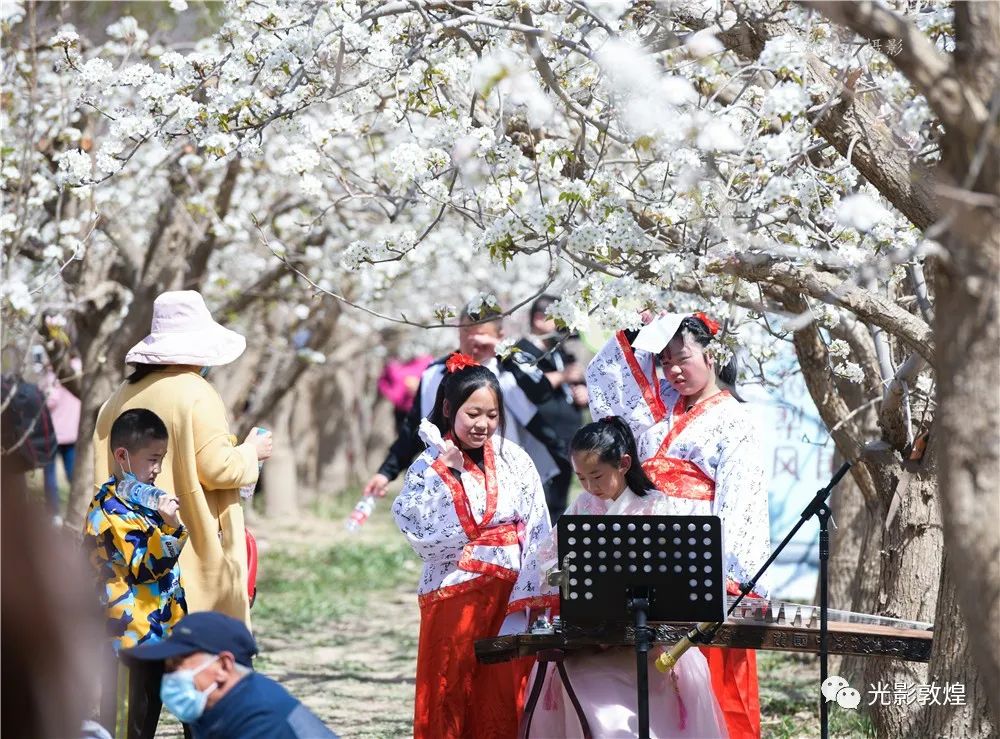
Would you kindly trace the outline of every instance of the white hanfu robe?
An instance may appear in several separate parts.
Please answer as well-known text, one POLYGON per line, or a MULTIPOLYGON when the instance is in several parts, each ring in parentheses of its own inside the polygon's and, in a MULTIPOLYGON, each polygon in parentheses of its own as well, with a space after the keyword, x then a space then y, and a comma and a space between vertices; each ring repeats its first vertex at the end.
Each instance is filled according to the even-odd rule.
POLYGON ((524 659, 497 665, 478 664, 474 650, 476 640, 526 630, 529 609, 549 606, 553 599, 549 586, 541 587, 536 548, 549 535, 550 527, 541 481, 528 455, 514 443, 493 438, 483 447, 482 470, 466 453, 461 474, 449 469, 438 457, 437 449, 427 450, 409 467, 402 491, 393 504, 394 520, 425 563, 418 588, 421 616, 414 708, 414 734, 417 739, 460 739, 467 736, 514 736, 517 727, 521 686, 531 665, 524 659))
MULTIPOLYGON (((624 332, 617 332, 590 363, 586 375, 593 419, 617 414, 627 421, 635 436, 643 469, 668 502, 667 515, 718 515, 722 522, 728 594, 737 595, 741 583, 750 581, 770 555, 769 519, 766 474, 758 433, 748 408, 724 391, 702 401, 686 412, 684 398, 664 380, 657 379, 654 354, 632 348, 624 332)), ((760 738, 760 701, 754 650, 734 649, 709 649, 705 652, 712 675, 714 692, 725 717, 731 739, 760 738)), ((767 574, 756 585, 751 595, 767 597, 767 574)))
MULTIPOLYGON (((669 502, 667 515, 718 515, 722 520, 724 544, 726 551, 728 590, 734 594, 734 586, 750 580, 770 554, 767 478, 757 430, 748 408, 726 391, 706 399, 685 413, 683 397, 665 381, 656 377, 652 353, 632 349, 623 331, 617 333, 590 363, 586 375, 592 417, 596 420, 615 414, 625 419, 634 433, 643 468, 669 502)), ((753 591, 762 596, 767 593, 766 576, 753 591)))
POLYGON ((511 615, 527 608, 544 607, 550 605, 554 591, 550 586, 540 586, 536 548, 550 534, 550 525, 542 485, 531 458, 515 443, 495 437, 484 446, 484 472, 466 454, 464 470, 459 479, 428 449, 409 467, 402 490, 392 506, 396 523, 424 564, 418 590, 421 604, 433 599, 442 599, 473 585, 476 579, 486 575, 514 582, 507 611, 511 615))
MULTIPOLYGON (((689 737, 703 739, 727 736, 723 714, 714 696, 707 662, 701 651, 694 649, 684 653, 671 673, 665 674, 655 669, 654 662, 664 649, 656 646, 649 654, 650 735, 657 739, 689 737)), ((569 653, 564 662, 567 674, 595 739, 630 738, 638 734, 635 650, 630 648, 615 647, 600 651, 569 653)), ((582 732, 577 713, 554 665, 542 664, 535 667, 547 670, 541 693, 533 715, 529 738, 580 737, 582 732)), ((639 497, 627 487, 614 502, 606 501, 585 492, 580 494, 565 513, 571 515, 668 515, 668 503, 665 497, 654 492, 639 497)), ((544 568, 555 565, 557 546, 554 534, 540 550, 544 568)), ((527 684, 533 685, 534 673, 527 684)))

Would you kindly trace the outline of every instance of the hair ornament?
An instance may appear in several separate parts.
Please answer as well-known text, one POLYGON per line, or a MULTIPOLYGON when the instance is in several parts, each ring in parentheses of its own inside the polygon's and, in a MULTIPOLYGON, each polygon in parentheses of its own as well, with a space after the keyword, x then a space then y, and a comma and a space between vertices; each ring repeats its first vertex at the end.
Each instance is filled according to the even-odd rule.
POLYGON ((698 319, 705 325, 709 332, 713 337, 718 333, 720 326, 719 324, 703 312, 695 312, 692 317, 698 319))
POLYGON ((452 374, 467 367, 476 366, 480 364, 470 356, 459 352, 455 352, 449 356, 445 363, 445 368, 448 373, 452 374))

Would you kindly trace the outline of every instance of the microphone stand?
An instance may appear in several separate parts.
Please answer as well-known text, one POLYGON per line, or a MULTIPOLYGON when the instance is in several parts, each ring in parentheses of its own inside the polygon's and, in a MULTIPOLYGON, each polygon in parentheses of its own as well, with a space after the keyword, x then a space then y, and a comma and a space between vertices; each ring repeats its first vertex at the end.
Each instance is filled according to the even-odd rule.
POLYGON ((637 662, 637 701, 638 735, 639 739, 649 739, 650 735, 649 717, 648 660, 648 654, 652 646, 654 633, 647 623, 648 611, 652 604, 652 593, 650 589, 642 587, 631 590, 628 604, 629 610, 633 613, 635 626, 635 646, 637 662))
MULTIPOLYGON (((833 489, 847 473, 852 465, 851 462, 844 462, 826 486, 818 491, 803 511, 799 520, 789 532, 749 583, 741 584, 739 596, 727 612, 731 614, 745 595, 752 591, 758 580, 809 518, 816 516, 820 524, 819 541, 819 577, 820 643, 819 651, 821 684, 826 680, 828 671, 828 580, 829 534, 828 525, 832 512, 827 503, 828 498, 833 489)), ((827 702, 820 693, 820 711, 821 739, 828 739, 829 735, 827 702)))
MULTIPOLYGON (((830 493, 852 466, 852 462, 844 462, 826 486, 818 491, 803 511, 800 518, 749 582, 740 584, 740 592, 726 614, 731 615, 744 597, 752 591, 759 580, 808 519, 814 516, 818 518, 820 527, 819 538, 819 577, 820 643, 819 651, 821 684, 826 680, 828 671, 828 594, 829 522, 832 512, 827 503, 830 493)), ((695 626, 675 647, 658 659, 657 666, 664 671, 668 671, 692 644, 707 644, 722 624, 706 622, 695 626)), ((829 739, 827 703, 820 694, 820 707, 821 739, 829 739)))

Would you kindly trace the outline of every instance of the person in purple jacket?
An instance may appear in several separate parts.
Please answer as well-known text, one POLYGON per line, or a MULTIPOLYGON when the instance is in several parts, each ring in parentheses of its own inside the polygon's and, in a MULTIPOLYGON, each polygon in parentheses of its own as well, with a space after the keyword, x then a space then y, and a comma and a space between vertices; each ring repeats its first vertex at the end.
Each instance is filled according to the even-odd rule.
POLYGON ((252 670, 252 657, 258 652, 255 640, 243 622, 221 613, 213 612, 195 612, 179 620, 169 637, 154 644, 146 644, 121 652, 122 659, 162 662, 164 669, 160 692, 163 705, 182 722, 195 739, 338 739, 320 720, 276 681, 252 670))

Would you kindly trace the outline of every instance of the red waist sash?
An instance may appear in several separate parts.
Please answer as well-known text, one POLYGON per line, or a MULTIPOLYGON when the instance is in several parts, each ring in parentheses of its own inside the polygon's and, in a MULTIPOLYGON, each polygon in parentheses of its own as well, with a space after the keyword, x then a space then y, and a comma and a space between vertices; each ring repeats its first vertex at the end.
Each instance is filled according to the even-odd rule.
POLYGON ((642 468, 650 478, 658 490, 669 496, 697 500, 713 501, 715 496, 715 482, 709 477, 695 464, 689 461, 666 456, 661 450, 653 457, 642 463, 642 468))

